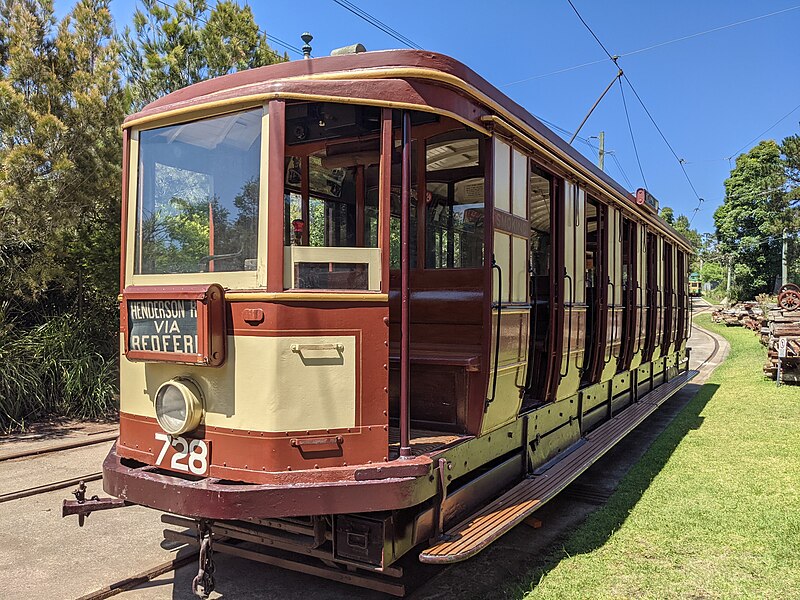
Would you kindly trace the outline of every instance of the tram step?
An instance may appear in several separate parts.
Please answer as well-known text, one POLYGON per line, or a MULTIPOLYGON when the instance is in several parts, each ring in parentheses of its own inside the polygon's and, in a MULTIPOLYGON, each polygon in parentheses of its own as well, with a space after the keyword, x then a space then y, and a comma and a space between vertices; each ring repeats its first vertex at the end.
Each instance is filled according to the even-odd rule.
POLYGON ((502 496, 449 530, 437 543, 423 551, 419 556, 420 562, 432 564, 443 564, 463 561, 475 555, 501 536, 523 521, 575 479, 696 375, 697 371, 683 372, 651 392, 607 422, 585 436, 585 442, 544 471, 525 479, 502 496))

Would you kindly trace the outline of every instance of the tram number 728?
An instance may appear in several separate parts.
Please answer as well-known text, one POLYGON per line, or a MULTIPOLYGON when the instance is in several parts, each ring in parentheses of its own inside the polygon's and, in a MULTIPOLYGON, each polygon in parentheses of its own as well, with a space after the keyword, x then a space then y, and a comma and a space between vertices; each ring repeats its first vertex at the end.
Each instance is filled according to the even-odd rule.
POLYGON ((172 437, 166 434, 156 432, 154 438, 164 443, 155 461, 155 465, 161 465, 171 447, 174 451, 171 457, 170 468, 185 472, 190 472, 196 475, 205 475, 208 469, 210 442, 196 439, 187 440, 183 437, 172 437))

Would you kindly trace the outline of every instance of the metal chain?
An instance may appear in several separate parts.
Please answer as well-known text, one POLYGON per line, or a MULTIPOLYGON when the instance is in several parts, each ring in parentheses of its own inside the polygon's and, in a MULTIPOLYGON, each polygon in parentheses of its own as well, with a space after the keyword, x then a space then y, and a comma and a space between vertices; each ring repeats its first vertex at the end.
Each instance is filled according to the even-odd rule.
POLYGON ((215 581, 214 577, 215 567, 213 560, 212 537, 212 533, 211 528, 206 521, 201 521, 198 528, 198 533, 201 543, 199 557, 199 567, 197 576, 193 580, 192 585, 192 589, 195 595, 201 598, 207 598, 215 588, 215 581))

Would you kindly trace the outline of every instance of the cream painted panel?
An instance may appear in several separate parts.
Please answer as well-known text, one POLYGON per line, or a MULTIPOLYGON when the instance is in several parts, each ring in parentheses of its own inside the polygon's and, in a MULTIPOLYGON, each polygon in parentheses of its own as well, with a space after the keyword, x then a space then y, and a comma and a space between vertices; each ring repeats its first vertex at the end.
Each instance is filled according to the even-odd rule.
POLYGON ((527 210, 528 170, 527 172, 528 161, 527 157, 517 149, 513 149, 513 188, 511 212, 515 215, 527 220, 527 210))
POLYGON ((574 254, 575 268, 575 303, 585 303, 585 203, 586 195, 584 189, 579 189, 576 215, 574 231, 575 239, 575 250, 574 254))
MULTIPOLYGON (((500 232, 494 232, 494 258, 502 273, 502 301, 506 302, 510 301, 510 235, 500 232)), ((492 302, 496 302, 498 298, 498 273, 496 269, 492 269, 493 273, 493 285, 492 302)))
POLYGON ((298 263, 352 263, 368 265, 368 290, 373 291, 380 291, 381 279, 381 252, 380 248, 333 247, 284 246, 284 284, 290 284, 290 288, 295 288, 294 276, 295 272, 294 265, 298 263))
MULTIPOLYGON (((499 370, 494 401, 489 404, 484 416, 481 428, 482 435, 516 419, 520 409, 522 400, 517 382, 524 377, 524 363, 517 366, 512 366, 499 370)), ((493 372, 490 376, 490 386, 493 376, 493 372)))
POLYGON ((228 336, 228 358, 223 366, 218 368, 152 363, 130 362, 121 353, 120 370, 121 411, 155 418, 154 401, 156 390, 164 382, 178 376, 191 377, 199 386, 204 396, 206 409, 204 423, 208 426, 272 432, 354 427, 356 422, 356 336, 292 336, 278 337, 228 336), (331 349, 303 349, 303 345, 326 345, 331 349))
POLYGON ((512 237, 512 301, 517 302, 527 302, 529 289, 528 280, 528 244, 526 238, 512 237))
POLYGON ((510 212, 510 183, 511 147, 501 140, 496 137, 493 139, 494 145, 493 164, 494 200, 495 208, 510 212))

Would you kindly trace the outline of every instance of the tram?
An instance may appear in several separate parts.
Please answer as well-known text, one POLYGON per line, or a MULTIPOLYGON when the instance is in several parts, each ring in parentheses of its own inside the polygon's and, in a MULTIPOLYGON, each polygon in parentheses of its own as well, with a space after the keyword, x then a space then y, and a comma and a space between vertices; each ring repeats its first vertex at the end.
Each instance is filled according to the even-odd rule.
POLYGON ((700 297, 702 294, 701 290, 702 286, 701 277, 699 273, 694 272, 689 275, 688 286, 689 284, 689 296, 694 297, 700 297))
POLYGON ((468 559, 540 508, 689 380, 687 337, 690 323, 687 276, 690 243, 657 216, 657 202, 646 190, 628 191, 460 61, 432 52, 404 50, 347 54, 271 65, 198 83, 165 96, 124 121, 120 320, 120 435, 103 464, 103 488, 112 497, 65 501, 64 514, 80 514, 123 505, 140 505, 167 513, 163 521, 195 528, 197 535, 172 532, 171 537, 202 545, 200 571, 194 585, 200 595, 213 588, 210 548, 402 596, 404 559, 439 565, 468 559), (236 540, 259 545, 246 551, 236 540))

